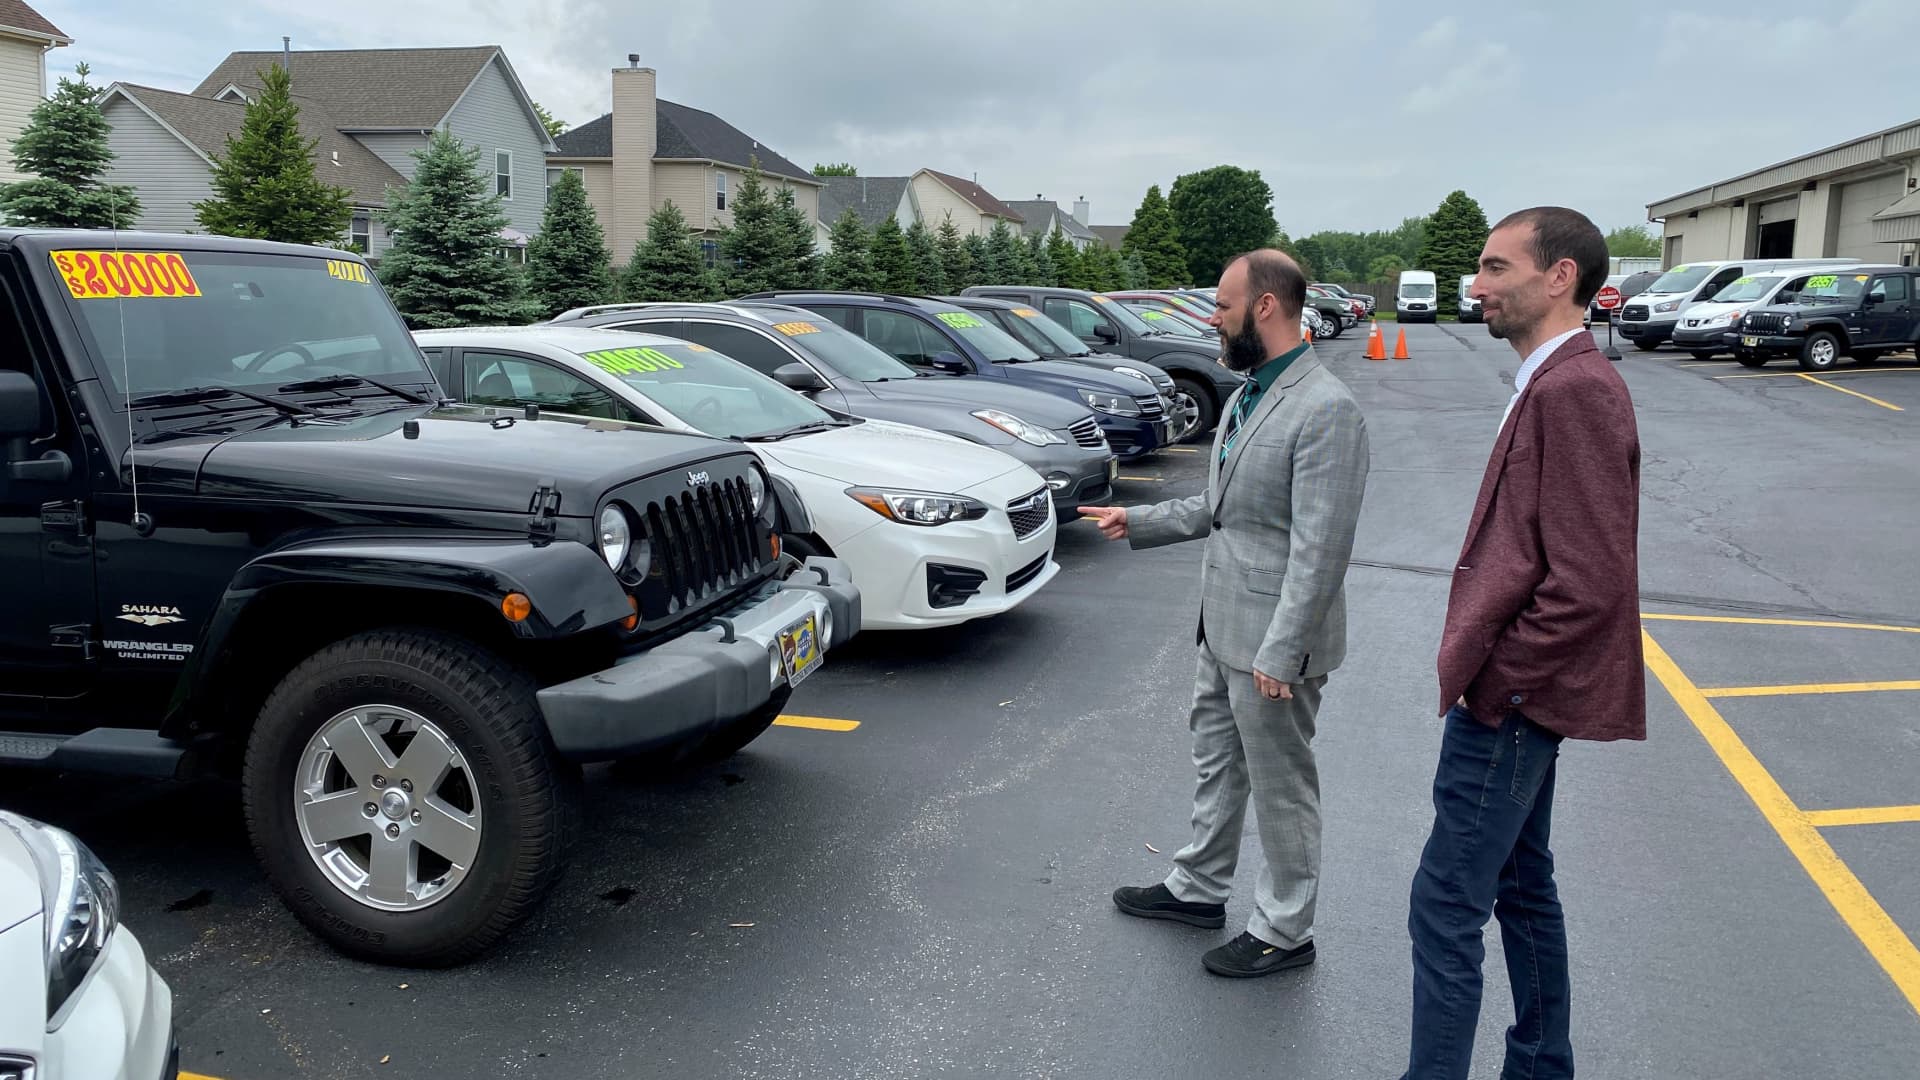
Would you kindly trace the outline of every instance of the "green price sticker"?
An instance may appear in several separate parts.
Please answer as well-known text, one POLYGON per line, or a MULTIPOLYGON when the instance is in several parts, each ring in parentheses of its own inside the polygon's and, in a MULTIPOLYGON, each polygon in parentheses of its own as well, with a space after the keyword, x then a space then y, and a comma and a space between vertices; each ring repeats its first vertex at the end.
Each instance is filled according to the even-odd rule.
POLYGON ((1143 320, 1150 321, 1160 320, 1167 317, 1163 312, 1155 310, 1145 310, 1138 313, 1143 320))
POLYGON ((1808 288, 1816 288, 1829 287, 1835 285, 1837 281, 1837 276, 1833 275, 1820 275, 1809 278, 1807 285, 1808 288))
POLYGON ((635 347, 609 350, 601 350, 583 354, 584 359, 610 374, 618 375, 662 372, 660 371, 684 369, 684 364, 655 347, 635 347))
POLYGON ((961 312, 941 312, 936 315, 945 324, 956 329, 964 329, 980 327, 985 325, 979 318, 969 313, 961 312))

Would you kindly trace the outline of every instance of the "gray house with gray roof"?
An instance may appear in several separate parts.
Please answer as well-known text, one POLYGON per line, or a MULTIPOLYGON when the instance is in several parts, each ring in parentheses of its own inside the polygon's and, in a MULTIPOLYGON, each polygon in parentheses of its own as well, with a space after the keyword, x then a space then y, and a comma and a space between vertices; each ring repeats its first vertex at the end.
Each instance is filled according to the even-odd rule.
POLYGON ((231 54, 189 94, 117 82, 102 96, 102 110, 111 127, 109 142, 117 157, 107 179, 136 187, 142 203, 141 229, 200 232, 193 204, 211 198, 213 161, 241 131, 247 103, 259 97, 262 71, 274 64, 288 62, 303 137, 319 140, 314 155, 319 178, 349 191, 356 211, 346 239, 376 261, 392 241, 377 216, 387 208, 387 190, 410 181, 416 163, 411 154, 425 148, 435 131, 445 130, 481 152, 480 170, 488 177, 510 222, 501 243, 511 258, 540 227, 545 201, 545 155, 555 147, 523 86, 499 46, 473 48, 238 52, 231 54))

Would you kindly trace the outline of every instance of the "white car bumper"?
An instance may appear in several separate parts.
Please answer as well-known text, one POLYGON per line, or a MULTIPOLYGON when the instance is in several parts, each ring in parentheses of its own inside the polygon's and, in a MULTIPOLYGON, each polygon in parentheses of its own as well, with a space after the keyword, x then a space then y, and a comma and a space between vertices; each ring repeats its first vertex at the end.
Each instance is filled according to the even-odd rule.
MULTIPOLYGON (((60 1027, 51 1033, 44 1031, 44 993, 39 979, 17 979, 8 990, 37 995, 40 1004, 33 1014, 39 1016, 38 1047, 0 1045, 0 1051, 24 1050, 37 1061, 36 1080, 172 1080, 175 1073, 172 1002, 169 987, 149 965, 142 945, 124 924, 115 933, 60 1027)), ((22 935, 31 948, 36 976, 42 954, 40 921, 36 918, 7 932, 7 942, 0 952, 10 954, 14 934, 22 935)))
POLYGON ((996 508, 980 520, 925 527, 883 521, 853 536, 834 541, 835 552, 851 567, 862 598, 862 629, 908 629, 952 625, 1008 611, 1026 601, 1059 573, 1059 565, 1051 558, 1058 526, 1049 506, 1049 520, 1029 537, 1017 540, 1006 513, 996 508), (974 592, 953 606, 936 606, 930 595, 931 585, 948 580, 965 585, 975 575, 984 575, 974 592))

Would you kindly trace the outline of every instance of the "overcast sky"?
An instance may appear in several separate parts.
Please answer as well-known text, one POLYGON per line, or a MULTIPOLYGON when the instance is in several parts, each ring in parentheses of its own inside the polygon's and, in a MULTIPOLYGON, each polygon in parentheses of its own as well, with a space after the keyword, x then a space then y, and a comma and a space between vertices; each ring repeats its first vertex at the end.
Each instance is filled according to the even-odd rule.
POLYGON ((1912 0, 1699 4, 1504 2, 1459 5, 1363 0, 1062 4, 977 0, 959 7, 883 0, 633 3, 629 0, 190 0, 171 9, 129 0, 29 0, 77 41, 49 58, 49 81, 85 60, 101 85, 116 79, 188 91, 231 50, 278 49, 284 33, 296 49, 500 45, 534 98, 563 120, 579 124, 607 111, 610 73, 632 51, 658 71, 661 97, 714 112, 799 164, 849 160, 865 175, 905 175, 923 166, 971 177, 1002 199, 1088 197, 1094 224, 1127 223, 1147 186, 1223 162, 1259 170, 1274 190, 1276 218, 1296 238, 1319 229, 1374 230, 1432 210, 1455 187, 1477 198, 1492 219, 1523 206, 1554 202, 1583 210, 1605 229, 1644 221, 1648 202, 1920 117, 1920 4, 1912 0))

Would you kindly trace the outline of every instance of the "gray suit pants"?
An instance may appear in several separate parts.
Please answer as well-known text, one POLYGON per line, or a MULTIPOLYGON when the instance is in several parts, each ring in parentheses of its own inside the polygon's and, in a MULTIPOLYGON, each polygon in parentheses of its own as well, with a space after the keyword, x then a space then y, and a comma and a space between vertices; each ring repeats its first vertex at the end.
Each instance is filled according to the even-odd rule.
POLYGON ((1226 903, 1239 857, 1243 822, 1251 793, 1263 860, 1247 930, 1269 944, 1291 949, 1311 940, 1321 857, 1318 775, 1311 745, 1326 676, 1317 676, 1295 686, 1291 701, 1269 700, 1257 691, 1252 673, 1226 667, 1201 643, 1190 723, 1198 775, 1192 820, 1193 839, 1174 856, 1174 869, 1164 883, 1177 900, 1201 903, 1226 903))

